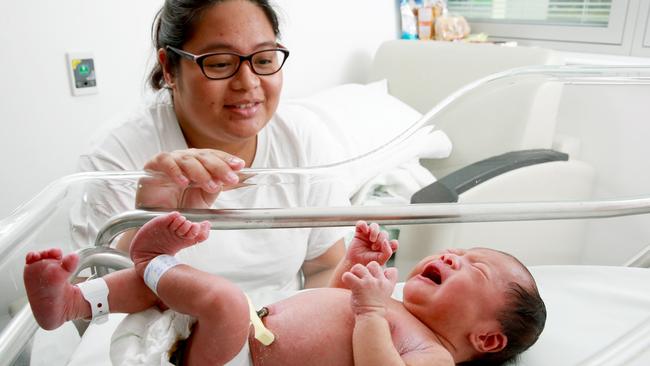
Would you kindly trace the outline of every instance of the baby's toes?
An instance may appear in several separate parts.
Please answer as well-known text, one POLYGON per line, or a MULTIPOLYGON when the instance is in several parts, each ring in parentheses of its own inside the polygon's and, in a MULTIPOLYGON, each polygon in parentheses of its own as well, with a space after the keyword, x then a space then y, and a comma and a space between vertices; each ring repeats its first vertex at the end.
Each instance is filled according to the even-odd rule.
POLYGON ((61 249, 57 248, 52 248, 45 251, 41 252, 41 257, 45 259, 54 259, 58 260, 62 259, 62 253, 61 249))
POLYGON ((26 264, 28 264, 28 265, 36 262, 40 260, 41 258, 41 256, 39 252, 28 252, 26 256, 26 264))
POLYGON ((176 235, 180 237, 186 237, 192 228, 192 222, 185 220, 175 231, 176 235))
POLYGON ((205 241, 208 237, 210 233, 211 224, 207 221, 202 221, 204 222, 199 223, 199 230, 196 239, 197 242, 201 242, 205 241))
POLYGON ((64 256, 62 261, 62 265, 64 269, 68 272, 73 272, 76 268, 79 261, 79 258, 77 254, 73 253, 70 254, 65 256, 64 256))
POLYGON ((178 215, 174 215, 172 220, 169 224, 169 228, 173 231, 177 231, 181 226, 187 222, 187 219, 179 214, 178 215))
POLYGON ((199 233, 200 231, 200 225, 196 223, 192 223, 189 230, 187 232, 184 236, 186 239, 195 239, 199 233))

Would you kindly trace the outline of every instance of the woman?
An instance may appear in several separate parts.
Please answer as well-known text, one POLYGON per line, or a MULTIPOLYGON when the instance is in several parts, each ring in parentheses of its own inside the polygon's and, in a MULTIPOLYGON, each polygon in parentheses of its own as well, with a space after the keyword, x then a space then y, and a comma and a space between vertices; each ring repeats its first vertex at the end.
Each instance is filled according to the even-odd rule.
MULTIPOLYGON (((169 93, 171 101, 153 105, 142 115, 123 123, 98 142, 92 153, 80 159, 83 171, 108 170, 148 170, 172 179, 177 185, 142 184, 136 199, 136 207, 199 208, 326 206, 341 206, 350 204, 343 190, 335 185, 266 186, 252 194, 232 190, 221 193, 222 188, 238 184, 237 171, 244 167, 292 167, 320 165, 334 160, 327 132, 306 124, 275 117, 282 86, 282 67, 289 53, 277 41, 279 32, 277 16, 267 1, 239 0, 204 1, 192 0, 166 0, 153 26, 153 38, 159 60, 149 79, 154 89, 169 93)), ((307 229, 275 230, 222 231, 214 234, 212 242, 198 245, 179 254, 182 260, 205 271, 220 274, 238 283, 246 290, 289 290, 326 285, 332 271, 344 253, 341 229, 307 229)), ((101 206, 104 218, 133 207, 133 193, 126 190, 101 206)), ((129 234, 118 243, 118 248, 128 250, 129 234)))

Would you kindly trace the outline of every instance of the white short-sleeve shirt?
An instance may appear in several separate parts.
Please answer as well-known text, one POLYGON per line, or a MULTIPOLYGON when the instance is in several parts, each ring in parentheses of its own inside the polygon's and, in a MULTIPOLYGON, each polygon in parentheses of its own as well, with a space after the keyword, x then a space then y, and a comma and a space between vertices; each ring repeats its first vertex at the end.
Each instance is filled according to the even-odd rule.
MULTIPOLYGON (((181 260, 204 271, 221 275, 234 281, 247 291, 258 290, 286 291, 300 289, 300 269, 304 261, 318 257, 345 234, 348 229, 334 228, 306 228, 302 229, 264 229, 212 231, 209 240, 181 251, 178 255, 181 260)), ((101 135, 93 144, 92 151, 80 158, 80 171, 141 170, 146 162, 160 152, 187 148, 171 103, 157 103, 151 105, 140 114, 119 124, 101 135)), ((314 166, 337 161, 338 156, 331 137, 322 125, 308 121, 289 121, 276 115, 259 133, 255 158, 252 164, 252 168, 273 168, 314 166)), ((349 206, 349 200, 341 184, 333 184, 332 180, 312 180, 305 178, 267 176, 260 178, 270 180, 287 179, 287 184, 259 184, 254 187, 221 192, 213 208, 265 208, 323 206, 349 206)), ((98 218, 96 223, 85 223, 75 230, 78 235, 93 236, 105 220, 117 213, 134 209, 134 188, 105 190, 99 195, 106 195, 101 205, 96 205, 102 212, 92 214, 98 218)), ((88 238, 78 240, 83 245, 88 244, 88 238)), ((78 217, 85 217, 82 212, 78 217)))

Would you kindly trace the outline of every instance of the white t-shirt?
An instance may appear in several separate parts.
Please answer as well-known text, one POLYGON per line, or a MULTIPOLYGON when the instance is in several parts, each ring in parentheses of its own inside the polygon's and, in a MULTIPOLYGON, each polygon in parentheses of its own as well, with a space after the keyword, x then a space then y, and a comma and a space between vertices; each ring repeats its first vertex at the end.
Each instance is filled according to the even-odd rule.
MULTIPOLYGON (((318 257, 344 236, 349 228, 305 228, 301 229, 261 229, 213 231, 207 241, 182 251, 178 255, 181 260, 204 271, 221 275, 236 282, 246 291, 259 290, 285 291, 300 289, 299 271, 304 261, 318 257)), ((93 150, 80 158, 80 171, 141 170, 146 162, 159 152, 188 148, 177 121, 172 105, 168 103, 156 103, 145 109, 143 113, 109 130, 93 143, 93 150)), ((255 186, 223 192, 214 204, 213 208, 268 208, 322 206, 346 206, 350 204, 343 185, 330 179, 272 175, 255 177, 246 182, 257 182, 255 186)), ((338 156, 330 135, 322 125, 308 121, 289 121, 277 115, 259 132, 256 153, 252 168, 270 168, 314 166, 337 161, 338 156)), ((109 187, 98 185, 89 190, 101 197, 89 198, 92 203, 80 208, 76 222, 81 223, 73 230, 79 238, 80 245, 87 245, 90 238, 94 238, 99 227, 109 218, 120 212, 134 209, 134 185, 109 187)))

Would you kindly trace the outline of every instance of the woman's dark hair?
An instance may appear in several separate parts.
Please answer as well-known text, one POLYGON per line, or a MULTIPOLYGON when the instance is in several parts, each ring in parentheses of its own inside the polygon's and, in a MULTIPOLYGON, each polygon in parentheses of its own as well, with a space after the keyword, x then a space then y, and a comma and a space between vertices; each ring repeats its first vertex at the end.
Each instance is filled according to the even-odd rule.
POLYGON ((514 282, 509 283, 506 293, 506 305, 497 316, 502 331, 507 338, 507 346, 499 352, 482 354, 477 359, 459 364, 465 366, 486 365, 484 366, 501 365, 511 362, 516 362, 518 356, 536 342, 544 328, 547 314, 545 305, 532 278, 526 267, 514 257, 504 252, 516 261, 529 273, 532 283, 526 287, 514 282))
MULTIPOLYGON (((187 40, 191 38, 195 29, 196 23, 205 10, 215 5, 229 0, 166 0, 163 6, 157 13, 152 26, 152 41, 155 50, 168 46, 172 46, 181 49, 187 40)), ((275 36, 279 38, 279 24, 277 15, 275 11, 267 0, 246 0, 256 5, 263 11, 272 27, 275 36)), ((155 90, 159 90, 165 87, 162 65, 157 62, 149 74, 149 85, 155 90)), ((177 70, 180 57, 176 53, 168 52, 167 59, 171 70, 177 70)))

